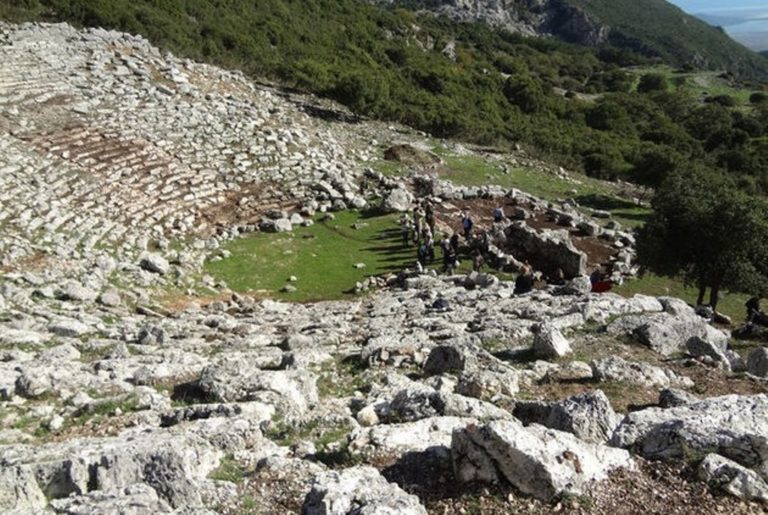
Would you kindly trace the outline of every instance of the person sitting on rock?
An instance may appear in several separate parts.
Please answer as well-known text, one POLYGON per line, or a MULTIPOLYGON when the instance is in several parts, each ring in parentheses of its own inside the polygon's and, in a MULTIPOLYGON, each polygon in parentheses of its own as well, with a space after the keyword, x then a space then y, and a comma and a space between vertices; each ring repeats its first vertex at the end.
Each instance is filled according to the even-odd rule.
POLYGON ((565 284, 565 276, 562 268, 557 268, 554 274, 548 278, 547 283, 553 285, 561 286, 565 284))
POLYGON ((505 217, 503 209, 500 205, 494 209, 493 214, 494 222, 498 223, 502 221, 505 217))
POLYGON ((601 293, 609 291, 612 288, 613 284, 610 280, 604 280, 604 273, 601 267, 596 267, 592 274, 590 276, 590 280, 592 287, 591 291, 594 293, 601 293))
POLYGON ((535 280, 531 266, 526 261, 522 267, 520 272, 515 282, 514 294, 518 295, 530 292, 533 288, 535 280))
POLYGON ((768 316, 760 308, 760 298, 757 296, 752 296, 745 304, 747 311, 747 315, 746 320, 748 324, 755 324, 764 326, 768 326, 768 316))

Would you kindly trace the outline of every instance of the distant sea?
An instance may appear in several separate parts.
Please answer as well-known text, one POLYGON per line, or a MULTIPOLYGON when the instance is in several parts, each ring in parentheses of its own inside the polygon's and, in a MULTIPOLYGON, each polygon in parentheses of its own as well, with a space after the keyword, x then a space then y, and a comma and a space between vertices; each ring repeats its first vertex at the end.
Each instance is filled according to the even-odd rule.
POLYGON ((768 19, 759 19, 747 21, 732 25, 725 26, 724 28, 729 35, 734 39, 751 48, 757 51, 761 51, 768 50, 768 19))
POLYGON ((754 50, 759 51, 768 50, 768 7, 746 7, 739 8, 734 7, 730 8, 707 9, 694 15, 715 26, 721 26, 734 39, 754 50))

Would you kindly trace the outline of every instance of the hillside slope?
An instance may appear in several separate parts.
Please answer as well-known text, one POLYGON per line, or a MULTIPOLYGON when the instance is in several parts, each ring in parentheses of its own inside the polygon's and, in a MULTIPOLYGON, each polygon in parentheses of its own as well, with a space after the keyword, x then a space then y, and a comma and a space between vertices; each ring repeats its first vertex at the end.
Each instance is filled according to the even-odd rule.
POLYGON ((432 11, 459 21, 482 21, 522 35, 552 35, 567 42, 591 46, 608 45, 658 58, 676 66, 691 65, 700 68, 725 69, 744 78, 768 78, 768 62, 736 42, 720 29, 711 26, 663 0, 515 0, 470 2, 462 0, 373 0, 377 3, 432 11))
POLYGON ((563 0, 567 4, 583 9, 600 22, 610 27, 608 41, 619 46, 636 49, 650 55, 656 55, 674 64, 692 64, 697 67, 726 69, 743 77, 768 78, 768 61, 735 42, 721 29, 713 27, 663 0, 563 0))

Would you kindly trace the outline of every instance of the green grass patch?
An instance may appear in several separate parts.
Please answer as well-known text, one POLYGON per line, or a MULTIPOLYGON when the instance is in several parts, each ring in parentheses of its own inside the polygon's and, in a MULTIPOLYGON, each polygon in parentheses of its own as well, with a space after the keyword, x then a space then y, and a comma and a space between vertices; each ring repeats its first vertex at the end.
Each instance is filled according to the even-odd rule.
POLYGON ((458 185, 469 186, 480 186, 495 184, 507 189, 515 188, 546 200, 573 198, 583 207, 609 211, 617 221, 628 227, 640 226, 652 212, 649 208, 637 205, 614 195, 612 186, 598 180, 578 174, 571 174, 574 181, 566 180, 553 174, 530 168, 510 167, 505 168, 502 160, 473 154, 457 155, 450 153, 446 148, 439 146, 432 150, 443 159, 447 170, 440 176, 458 185))
MULTIPOLYGON (((622 286, 615 287, 613 291, 627 297, 637 294, 642 294, 654 296, 670 296, 682 299, 691 304, 695 303, 698 293, 697 288, 685 285, 680 279, 657 276, 652 274, 646 274, 645 276, 625 282, 622 286)), ((736 325, 745 319, 746 311, 744 305, 750 296, 738 293, 722 292, 722 296, 717 307, 718 312, 729 316, 736 325)), ((709 298, 705 296, 705 302, 709 298)))
POLYGON ((244 481, 246 473, 246 470, 236 461, 232 455, 226 455, 221 461, 218 468, 213 471, 209 476, 210 479, 225 481, 238 484, 244 481))
POLYGON ((354 288, 356 283, 368 277, 399 271, 416 262, 416 250, 414 246, 402 247, 397 215, 369 216, 353 211, 336 213, 335 220, 315 223, 312 227, 296 227, 292 233, 268 234, 261 233, 231 242, 226 247, 232 254, 230 258, 206 264, 206 272, 225 283, 234 291, 261 295, 294 301, 309 301, 344 298, 354 288), (298 281, 291 283, 298 291, 288 293, 279 291, 288 283, 289 276, 295 276, 298 281), (364 263, 366 268, 356 269, 356 263, 364 263))

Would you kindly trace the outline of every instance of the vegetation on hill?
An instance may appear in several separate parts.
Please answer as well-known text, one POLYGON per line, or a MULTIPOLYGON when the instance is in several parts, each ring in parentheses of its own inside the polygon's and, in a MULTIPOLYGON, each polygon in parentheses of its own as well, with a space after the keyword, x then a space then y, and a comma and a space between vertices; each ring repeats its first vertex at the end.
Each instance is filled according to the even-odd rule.
POLYGON ((761 79, 768 79, 768 61, 733 40, 722 30, 684 12, 679 8, 664 0, 565 0, 569 4, 582 9, 601 23, 609 27, 609 42, 619 47, 632 49, 645 55, 656 56, 671 64, 678 66, 692 65, 700 68, 725 69, 739 76, 761 79))
POLYGON ((0 0, 0 17, 13 20, 30 19, 64 20, 84 25, 108 27, 146 35, 152 41, 187 56, 245 70, 253 76, 268 78, 336 99, 362 115, 399 121, 443 137, 454 137, 485 144, 523 143, 543 156, 601 178, 628 178, 653 186, 682 163, 696 162, 738 174, 744 186, 753 191, 768 192, 767 145, 768 103, 742 104, 730 96, 716 95, 704 106, 680 81, 639 79, 616 64, 642 64, 631 54, 605 50, 598 52, 549 40, 523 38, 476 25, 459 24, 430 17, 421 18, 408 10, 384 10, 358 0, 307 0, 302 2, 267 0, 256 3, 228 0, 213 3, 201 0, 172 1, 0 0))
POLYGON ((748 195, 736 189, 728 177, 708 171, 692 168, 668 177, 654 196, 653 204, 654 210, 649 220, 640 230, 638 236, 639 261, 655 271, 670 276, 681 274, 686 281, 698 288, 697 304, 704 303, 706 290, 710 289, 709 306, 717 307, 721 290, 768 293, 768 220, 768 203, 763 199, 748 195))

